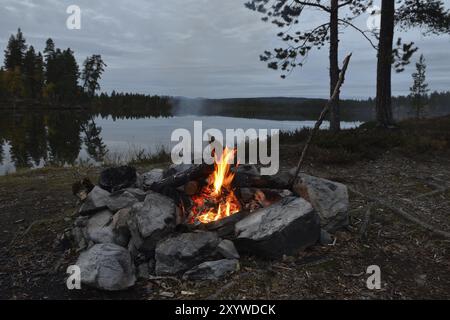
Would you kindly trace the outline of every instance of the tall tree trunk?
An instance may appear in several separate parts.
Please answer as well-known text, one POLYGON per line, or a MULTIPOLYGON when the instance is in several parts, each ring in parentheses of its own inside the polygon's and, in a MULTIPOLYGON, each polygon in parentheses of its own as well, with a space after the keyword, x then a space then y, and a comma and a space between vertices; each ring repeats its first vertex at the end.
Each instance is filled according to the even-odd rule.
POLYGON ((392 93, 391 88, 393 43, 394 33, 395 7, 395 1, 391 0, 382 0, 381 19, 381 24, 379 46, 377 72, 377 87, 376 110, 376 119, 379 126, 386 127, 392 126, 394 123, 392 111, 391 97, 392 93))
MULTIPOLYGON (((338 0, 331 0, 330 25, 330 50, 329 54, 330 64, 330 97, 332 96, 337 83, 339 78, 339 72, 338 49, 339 45, 338 22, 338 0)), ((340 120, 339 99, 339 95, 336 100, 331 104, 330 109, 330 131, 336 132, 340 130, 340 120)))

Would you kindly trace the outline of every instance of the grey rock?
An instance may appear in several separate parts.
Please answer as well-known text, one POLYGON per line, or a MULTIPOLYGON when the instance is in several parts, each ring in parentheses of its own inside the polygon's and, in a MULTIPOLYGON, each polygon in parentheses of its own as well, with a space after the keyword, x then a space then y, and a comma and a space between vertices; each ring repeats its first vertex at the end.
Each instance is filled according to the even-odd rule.
POLYGON ((152 169, 152 170, 148 172, 141 175, 142 183, 142 185, 145 189, 145 187, 149 187, 155 182, 157 182, 163 179, 164 170, 162 169, 152 169))
POLYGON ((219 244, 217 248, 218 253, 220 253, 224 258, 231 259, 237 259, 241 258, 234 244, 231 240, 225 239, 219 243, 219 244))
POLYGON ((240 252, 245 252, 269 258, 292 254, 301 249, 314 245, 320 237, 320 218, 315 212, 310 203, 301 198, 293 197, 286 197, 271 206, 258 210, 240 221, 235 226, 235 231, 236 237, 235 244, 240 252))
POLYGON ((113 291, 126 289, 134 285, 136 280, 133 264, 129 252, 123 247, 113 244, 97 244, 87 250, 81 253, 76 263, 80 267, 81 273, 81 283, 103 290, 113 291))
POLYGON ((78 216, 74 222, 74 226, 72 230, 72 234, 73 238, 77 245, 78 249, 83 249, 87 248, 88 244, 88 242, 86 232, 86 228, 89 218, 88 216, 78 216))
POLYGON ((95 186, 89 194, 84 202, 81 206, 79 210, 79 215, 88 215, 97 212, 106 208, 109 200, 110 193, 107 191, 97 186, 95 186))
POLYGON ((195 166, 197 166, 193 164, 171 164, 168 169, 164 172, 163 177, 164 178, 168 178, 166 177, 172 176, 176 174, 182 173, 188 170, 189 170, 195 166))
POLYGON ((135 246, 133 242, 134 241, 129 241, 127 248, 130 253, 131 256, 133 260, 137 257, 138 257, 139 253, 139 252, 135 246))
POLYGON ((112 226, 111 227, 112 218, 113 216, 111 212, 107 210, 102 211, 97 213, 90 218, 87 223, 86 228, 86 233, 87 239, 97 244, 102 243, 114 243, 115 239, 112 226))
POLYGON ((96 213, 89 217, 80 217, 76 219, 73 230, 73 235, 77 243, 79 248, 83 249, 87 247, 90 247, 95 244, 106 243, 112 243, 126 247, 130 237, 127 225, 123 226, 123 222, 115 224, 114 217, 118 218, 107 209, 96 213))
POLYGON ((234 259, 222 259, 224 260, 212 261, 204 262, 197 266, 184 273, 183 278, 185 280, 211 280, 216 281, 224 278, 239 270, 239 264, 238 260, 234 259))
POLYGON ((125 247, 127 247, 131 234, 128 225, 128 221, 130 218, 130 214, 131 208, 125 208, 120 210, 113 216, 111 224, 115 237, 115 242, 125 247))
POLYGON ((131 193, 127 191, 124 191, 119 193, 111 194, 108 200, 107 205, 110 211, 115 212, 116 212, 121 209, 129 207, 132 207, 135 203, 139 202, 137 198, 131 193))
POLYGON ((138 203, 133 206, 130 213, 130 218, 128 222, 132 237, 132 241, 137 249, 141 251, 151 252, 155 249, 156 243, 173 231, 175 227, 176 215, 176 207, 173 200, 158 193, 150 192, 143 203, 138 203))
POLYGON ((322 229, 320 235, 319 243, 324 246, 327 245, 332 244, 333 242, 332 236, 325 230, 322 229))
POLYGON ((141 263, 137 268, 137 277, 140 279, 148 279, 150 274, 149 271, 149 267, 148 263, 144 262, 145 263, 141 263))
POLYGON ((140 202, 142 202, 144 201, 147 194, 146 192, 139 188, 128 188, 126 189, 123 190, 130 193, 140 202))
POLYGON ((165 240, 159 243, 156 248, 155 253, 156 264, 155 271, 157 275, 175 275, 180 274, 188 270, 209 258, 215 256, 217 247, 220 242, 220 239, 215 232, 199 232, 197 233, 185 233, 165 240))
POLYGON ((349 224, 348 207, 349 209, 349 199, 347 187, 343 184, 324 179, 311 176, 301 173, 293 187, 293 191, 298 195, 310 202, 321 218, 321 225, 326 231, 333 232, 349 224))

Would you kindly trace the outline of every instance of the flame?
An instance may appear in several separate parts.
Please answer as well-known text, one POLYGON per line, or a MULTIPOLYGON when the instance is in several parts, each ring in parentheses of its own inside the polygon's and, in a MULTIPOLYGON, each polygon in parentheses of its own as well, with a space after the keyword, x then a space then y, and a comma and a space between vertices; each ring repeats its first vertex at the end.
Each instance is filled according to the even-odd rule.
POLYGON ((238 212, 241 211, 241 206, 232 188, 232 184, 235 174, 230 169, 230 164, 234 158, 236 151, 225 148, 219 160, 216 154, 215 157, 215 171, 209 176, 207 185, 203 187, 199 194, 192 197, 193 202, 192 213, 192 218, 191 222, 195 222, 197 220, 202 223, 209 223, 220 220, 238 212))

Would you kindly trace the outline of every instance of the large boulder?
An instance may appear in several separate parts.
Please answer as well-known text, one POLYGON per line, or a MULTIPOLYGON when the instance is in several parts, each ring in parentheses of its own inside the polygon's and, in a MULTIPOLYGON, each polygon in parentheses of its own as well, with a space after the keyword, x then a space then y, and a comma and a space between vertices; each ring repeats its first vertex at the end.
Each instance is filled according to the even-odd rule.
POLYGON ((121 166, 119 167, 115 167, 106 169, 101 172, 99 180, 99 186, 104 189, 110 192, 114 192, 123 189, 134 186, 137 180, 137 176, 136 169, 130 166, 121 166))
POLYGON ((155 252, 156 266, 155 270, 157 275, 178 275, 188 270, 202 262, 216 255, 216 250, 220 240, 217 234, 212 232, 200 232, 196 233, 186 233, 164 240, 157 245, 155 252))
POLYGON ((215 281, 220 280, 233 273, 239 270, 239 264, 238 260, 234 259, 223 259, 221 260, 204 262, 197 266, 184 273, 183 278, 185 280, 211 280, 215 281))
POLYGON ((87 250, 81 253, 76 263, 80 268, 81 272, 81 283, 100 289, 111 291, 126 289, 134 285, 136 280, 134 267, 128 250, 120 246, 113 244, 97 244, 87 250))
POLYGON ((330 232, 333 232, 340 228, 347 226, 349 222, 348 210, 349 208, 349 199, 347 187, 343 184, 324 179, 311 176, 304 174, 300 174, 293 187, 293 191, 298 195, 310 202, 321 218, 321 224, 324 229, 330 232))
POLYGON ((79 215, 89 215, 104 209, 107 208, 108 203, 110 194, 109 192, 97 186, 95 186, 87 196, 86 200, 84 201, 79 210, 79 215))
POLYGON ((320 237, 320 219, 312 207, 310 203, 301 198, 293 197, 287 197, 268 207, 256 211, 240 221, 235 226, 235 230, 236 238, 235 243, 239 251, 257 255, 267 258, 273 258, 292 254, 301 249, 314 245, 320 237))
POLYGON ((128 222, 132 237, 132 241, 134 245, 139 251, 150 252, 154 251, 157 242, 169 234, 175 229, 176 221, 176 206, 173 200, 158 193, 150 192, 146 197, 144 202, 135 204, 132 208, 130 214, 130 218, 128 222))

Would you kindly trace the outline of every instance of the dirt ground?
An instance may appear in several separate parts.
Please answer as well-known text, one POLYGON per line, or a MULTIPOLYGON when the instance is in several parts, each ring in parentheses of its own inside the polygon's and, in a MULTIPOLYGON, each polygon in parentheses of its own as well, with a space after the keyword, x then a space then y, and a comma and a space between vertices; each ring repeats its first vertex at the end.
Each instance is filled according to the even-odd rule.
MULTIPOLYGON (((333 245, 313 247, 292 257, 285 257, 279 261, 266 261, 249 257, 242 257, 240 271, 224 281, 214 283, 204 282, 191 283, 174 279, 152 280, 140 280, 134 288, 123 292, 109 293, 83 287, 82 290, 69 291, 65 284, 67 266, 75 262, 78 254, 72 249, 65 248, 55 239, 73 224, 77 202, 71 191, 71 184, 80 177, 89 176, 95 181, 100 169, 47 168, 0 177, 0 299, 252 299, 450 299, 450 240, 436 235, 405 219, 377 203, 373 203, 351 192, 350 227, 335 234, 335 241, 333 245), (368 290, 366 268, 376 264, 381 268, 382 290, 368 290), (368 215, 367 237, 361 236, 361 225, 368 215), (371 214, 367 215, 369 206, 371 214)), ((358 161, 351 165, 330 166, 309 164, 305 169, 307 173, 341 182, 366 195, 378 198, 446 232, 450 232, 450 158, 443 156, 432 156, 422 155, 415 160, 396 154, 387 153, 376 161, 358 161)), ((284 159, 291 159, 282 164, 285 168, 293 167, 297 154, 295 145, 286 149, 284 159)))

